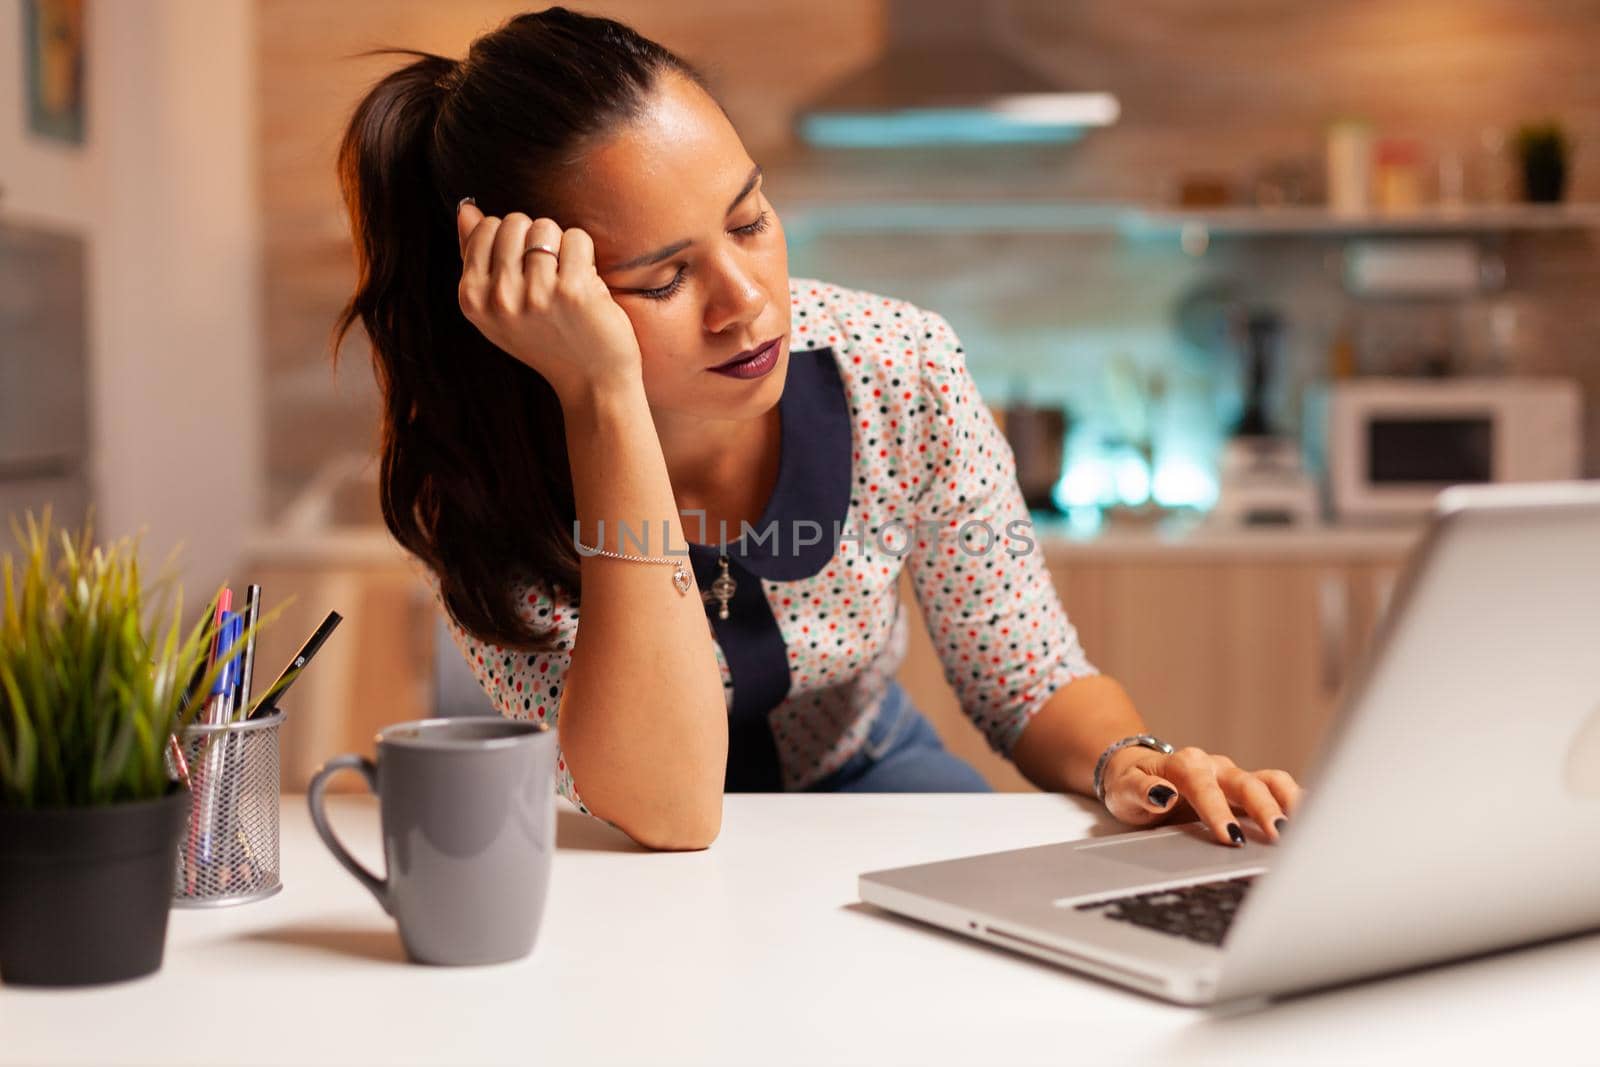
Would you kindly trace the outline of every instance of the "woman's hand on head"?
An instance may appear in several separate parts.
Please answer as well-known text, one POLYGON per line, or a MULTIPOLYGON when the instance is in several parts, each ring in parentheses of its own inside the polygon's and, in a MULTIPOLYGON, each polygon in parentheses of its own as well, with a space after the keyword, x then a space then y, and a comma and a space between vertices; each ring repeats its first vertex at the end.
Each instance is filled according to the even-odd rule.
POLYGON ((1289 773, 1279 770, 1244 771, 1230 759, 1188 746, 1168 755, 1145 747, 1131 746, 1113 754, 1103 776, 1106 808, 1122 822, 1143 827, 1181 814, 1201 820, 1220 844, 1243 844, 1244 837, 1235 812, 1248 816, 1270 841, 1277 842, 1286 820, 1300 803, 1303 790, 1289 773))
POLYGON ((564 403, 590 389, 637 383, 641 373, 641 352, 632 324, 596 271, 592 238, 580 228, 564 229, 552 219, 513 212, 502 218, 484 215, 473 203, 463 201, 457 208, 457 227, 463 264, 458 294, 461 312, 494 344, 544 376, 564 403), (558 257, 534 249, 539 245, 558 250, 558 257))

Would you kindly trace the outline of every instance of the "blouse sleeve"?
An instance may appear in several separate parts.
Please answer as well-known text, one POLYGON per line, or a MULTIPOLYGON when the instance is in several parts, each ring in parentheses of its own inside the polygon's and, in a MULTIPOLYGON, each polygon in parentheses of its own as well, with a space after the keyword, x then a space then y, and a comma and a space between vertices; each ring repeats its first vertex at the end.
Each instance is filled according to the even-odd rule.
MULTIPOLYGON (((499 714, 506 717, 547 723, 553 732, 557 727, 564 680, 578 623, 578 608, 563 596, 549 594, 536 587, 520 586, 518 614, 541 629, 555 627, 555 650, 545 653, 526 653, 479 640, 460 626, 444 607, 436 582, 433 591, 456 645, 499 714)), ((591 814, 580 798, 558 742, 555 786, 558 793, 586 814, 591 814)))
POLYGON ((1055 692, 1076 678, 1099 673, 1086 657, 1049 576, 1018 485, 1013 454, 967 371, 963 349, 944 317, 924 309, 917 345, 922 393, 921 438, 917 446, 923 486, 906 553, 915 592, 946 676, 968 717, 983 731, 991 747, 1007 757, 1028 723, 1055 692))

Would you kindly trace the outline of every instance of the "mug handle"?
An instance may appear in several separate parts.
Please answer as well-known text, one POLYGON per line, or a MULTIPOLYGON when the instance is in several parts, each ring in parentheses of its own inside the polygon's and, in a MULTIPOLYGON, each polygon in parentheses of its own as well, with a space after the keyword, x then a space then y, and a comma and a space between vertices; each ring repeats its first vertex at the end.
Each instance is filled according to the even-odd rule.
POLYGON ((380 879, 352 856, 337 838, 327 818, 324 806, 324 794, 327 782, 338 771, 348 768, 360 772, 372 792, 377 793, 376 774, 378 769, 370 759, 354 754, 344 754, 329 760, 315 772, 309 784, 307 800, 312 822, 318 835, 339 863, 374 895, 387 914, 390 910, 387 879, 380 879))

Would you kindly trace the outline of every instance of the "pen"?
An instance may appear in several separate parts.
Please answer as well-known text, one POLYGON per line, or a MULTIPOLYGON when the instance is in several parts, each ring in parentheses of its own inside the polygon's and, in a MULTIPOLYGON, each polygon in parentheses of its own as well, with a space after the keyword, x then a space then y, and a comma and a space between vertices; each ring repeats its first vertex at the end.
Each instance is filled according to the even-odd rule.
POLYGON ((233 653, 242 631, 242 616, 230 611, 224 613, 216 649, 216 662, 227 659, 213 684, 212 693, 206 712, 206 722, 215 725, 225 722, 232 704, 239 670, 239 659, 233 653))
POLYGON ((291 685, 341 621, 342 617, 335 611, 331 611, 322 623, 301 648, 271 687, 260 705, 248 718, 253 719, 273 709, 284 691, 291 685))
POLYGON ((169 734, 168 742, 169 756, 175 772, 186 788, 193 790, 193 786, 181 744, 176 734, 169 734))
MULTIPOLYGON (((224 616, 231 607, 231 589, 225 586, 219 594, 214 613, 210 626, 207 655, 203 661, 197 665, 186 686, 184 705, 186 711, 200 696, 196 691, 200 681, 215 662, 224 616)), ((202 706, 194 721, 207 722, 208 707, 202 706)), ((210 698, 208 694, 204 699, 208 705, 210 698)))
MULTIPOLYGON (((204 738, 196 750, 196 761, 192 770, 184 764, 181 746, 175 737, 172 750, 192 794, 189 834, 184 851, 187 861, 184 866, 188 893, 194 893, 197 872, 195 864, 198 858, 201 821, 201 805, 198 787, 203 781, 203 769, 200 758, 203 754, 204 738)), ((189 681, 186 709, 202 698, 193 689, 214 663, 223 632, 223 623, 231 603, 231 589, 224 585, 218 596, 211 625, 207 656, 189 681)), ((206 694, 206 703, 196 711, 193 722, 209 722, 211 694, 206 694)), ((214 681, 212 689, 214 695, 216 685, 214 681)))
MULTIPOLYGON (((210 862, 220 776, 223 770, 222 758, 226 737, 222 734, 209 734, 203 740, 204 757, 190 774, 196 777, 200 795, 195 808, 196 822, 191 834, 191 860, 188 883, 191 893, 198 873, 197 864, 210 862)), ((217 726, 225 722, 237 676, 238 660, 232 653, 242 628, 241 616, 229 611, 224 613, 218 636, 215 662, 226 661, 213 684, 211 699, 206 712, 206 723, 217 726)))
POLYGON ((262 589, 259 585, 252 584, 247 587, 243 624, 250 631, 246 639, 240 667, 237 695, 230 718, 235 718, 248 713, 252 686, 256 635, 255 630, 259 620, 262 589))
MULTIPOLYGON (((252 687, 256 633, 255 629, 259 623, 262 591, 258 584, 249 584, 246 590, 242 624, 249 633, 244 638, 244 650, 238 662, 238 682, 228 719, 229 723, 242 723, 248 714, 252 687)), ((219 832, 225 842, 231 840, 246 841, 240 821, 240 794, 244 777, 244 763, 248 749, 243 730, 229 730, 226 738, 224 766, 233 770, 227 777, 222 801, 225 826, 219 832)), ((253 852, 245 862, 255 869, 253 852)), ((225 870, 224 875, 236 873, 225 870)))
POLYGON ((224 620, 231 607, 232 595, 230 588, 224 587, 220 592, 213 621, 207 664, 207 669, 216 663, 221 639, 224 620))

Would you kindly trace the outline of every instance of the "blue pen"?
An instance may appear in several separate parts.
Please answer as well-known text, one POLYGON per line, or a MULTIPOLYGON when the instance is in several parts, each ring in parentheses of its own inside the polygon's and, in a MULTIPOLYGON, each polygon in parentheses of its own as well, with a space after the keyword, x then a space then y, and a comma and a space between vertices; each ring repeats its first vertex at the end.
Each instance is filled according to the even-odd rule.
MULTIPOLYGON (((238 661, 236 657, 226 663, 215 679, 210 693, 206 714, 206 723, 218 724, 224 721, 237 675, 238 661)), ((241 615, 230 611, 224 613, 218 636, 214 662, 221 662, 228 657, 242 630, 241 615)))
MULTIPOLYGON (((207 724, 220 725, 226 721, 239 671, 238 657, 228 658, 242 632, 242 615, 230 611, 224 613, 217 640, 216 662, 227 661, 213 683, 206 718, 207 724)), ((222 772, 225 734, 217 733, 205 738, 204 776, 201 789, 199 817, 200 831, 200 863, 211 863, 214 825, 219 778, 222 772)))
MULTIPOLYGON (((227 699, 225 704, 224 721, 231 716, 232 705, 241 681, 243 660, 242 661, 243 648, 229 660, 225 671, 226 677, 225 695, 227 699)), ((230 651, 240 646, 244 627, 244 612, 233 612, 230 620, 231 630, 229 634, 228 645, 230 651)))

